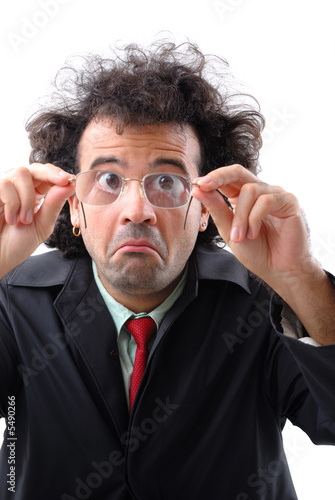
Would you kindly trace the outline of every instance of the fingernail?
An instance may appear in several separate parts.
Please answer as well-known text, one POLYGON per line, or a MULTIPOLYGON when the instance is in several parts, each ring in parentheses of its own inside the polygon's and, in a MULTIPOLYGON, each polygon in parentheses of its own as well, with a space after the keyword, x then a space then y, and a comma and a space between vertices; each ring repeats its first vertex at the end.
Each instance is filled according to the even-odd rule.
POLYGON ((28 225, 29 224, 33 221, 33 210, 28 210, 25 216, 25 221, 28 225))
POLYGON ((204 177, 199 179, 197 182, 200 187, 203 187, 210 186, 212 183, 213 182, 210 176, 206 176, 204 177))
POLYGON ((234 226, 231 231, 231 236, 230 236, 232 241, 236 241, 235 242, 239 240, 239 230, 237 226, 234 226))
POLYGON ((63 170, 59 171, 58 175, 61 177, 66 177, 68 178, 71 174, 63 170))

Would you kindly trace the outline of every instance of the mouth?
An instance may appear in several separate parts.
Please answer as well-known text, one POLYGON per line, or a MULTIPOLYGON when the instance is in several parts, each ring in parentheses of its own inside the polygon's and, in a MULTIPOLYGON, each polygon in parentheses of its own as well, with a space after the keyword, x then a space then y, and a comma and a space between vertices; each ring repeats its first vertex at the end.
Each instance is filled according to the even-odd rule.
POLYGON ((125 242, 117 248, 116 252, 114 253, 135 253, 154 254, 158 255, 158 252, 153 245, 149 242, 145 240, 141 239, 137 240, 130 240, 125 242))

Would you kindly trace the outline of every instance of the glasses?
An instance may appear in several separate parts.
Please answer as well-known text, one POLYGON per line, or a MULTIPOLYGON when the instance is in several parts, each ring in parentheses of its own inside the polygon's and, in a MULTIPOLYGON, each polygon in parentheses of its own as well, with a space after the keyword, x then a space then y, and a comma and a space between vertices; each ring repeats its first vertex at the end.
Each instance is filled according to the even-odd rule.
POLYGON ((143 179, 131 178, 124 178, 119 174, 115 172, 95 170, 80 172, 75 178, 76 186, 76 195, 79 201, 87 205, 100 206, 108 205, 117 201, 127 190, 129 181, 135 181, 139 182, 140 193, 149 203, 155 207, 168 209, 179 208, 187 205, 191 197, 192 183, 188 178, 180 175, 165 173, 148 174, 143 179))
MULTIPOLYGON (((83 204, 94 206, 105 206, 116 202, 127 190, 129 181, 134 181, 139 182, 140 195, 146 199, 150 205, 158 208, 171 209, 183 207, 188 204, 184 226, 185 229, 187 217, 192 199, 191 191, 193 186, 197 186, 197 183, 192 183, 190 179, 184 176, 170 173, 160 173, 148 174, 141 179, 133 178, 125 178, 115 172, 103 170, 91 170, 78 173, 75 178, 68 181, 76 183, 76 195, 83 209, 83 204)), ((232 210, 231 206, 227 198, 220 192, 230 209, 232 210)), ((85 223, 86 228, 86 218, 84 213, 85 223)))

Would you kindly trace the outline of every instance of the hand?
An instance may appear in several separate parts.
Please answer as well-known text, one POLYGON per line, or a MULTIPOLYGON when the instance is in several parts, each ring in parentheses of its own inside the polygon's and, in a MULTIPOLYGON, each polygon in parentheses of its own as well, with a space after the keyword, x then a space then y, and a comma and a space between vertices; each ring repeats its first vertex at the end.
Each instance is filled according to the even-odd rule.
POLYGON ((31 255, 36 249, 52 232, 59 213, 67 198, 74 194, 74 185, 67 182, 74 176, 51 164, 44 165, 35 163, 28 168, 20 168, 9 171, 0 181, 0 277, 31 255))
POLYGON ((307 266, 314 262, 309 252, 308 239, 308 233, 305 220, 296 198, 291 194, 286 192, 280 187, 268 185, 262 182, 254 175, 240 165, 234 165, 214 170, 204 177, 193 180, 200 186, 193 188, 192 195, 207 207, 216 225, 221 236, 236 256, 247 268, 265 281, 280 294, 285 287, 291 287, 298 284, 297 276, 302 276, 307 266), (234 215, 230 212, 224 200, 216 190, 222 192, 229 200, 234 208, 234 215))

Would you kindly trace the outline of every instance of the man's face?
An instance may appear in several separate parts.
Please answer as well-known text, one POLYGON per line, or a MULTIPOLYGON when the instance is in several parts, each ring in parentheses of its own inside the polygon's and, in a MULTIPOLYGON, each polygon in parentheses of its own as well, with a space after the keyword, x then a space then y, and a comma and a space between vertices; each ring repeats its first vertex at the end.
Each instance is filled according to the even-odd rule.
MULTIPOLYGON (((86 220, 86 229, 80 204, 75 196, 70 201, 72 225, 80 226, 86 248, 96 264, 100 278, 105 287, 114 298, 135 312, 151 310, 164 300, 172 291, 179 280, 194 246, 199 231, 205 230, 201 223, 207 222, 208 214, 205 208, 196 200, 192 201, 185 229, 184 224, 187 206, 171 209, 158 208, 151 205, 141 195, 139 187, 140 183, 136 181, 129 181, 127 191, 115 203, 105 206, 84 205, 86 220)), ((117 134, 114 125, 106 120, 89 124, 81 138, 78 150, 80 171, 94 170, 106 170, 116 172, 125 178, 142 179, 146 174, 164 172, 184 175, 192 181, 198 176, 198 167, 200 156, 200 148, 198 140, 191 127, 180 128, 172 124, 147 126, 140 128, 126 127, 122 135, 117 134)))

